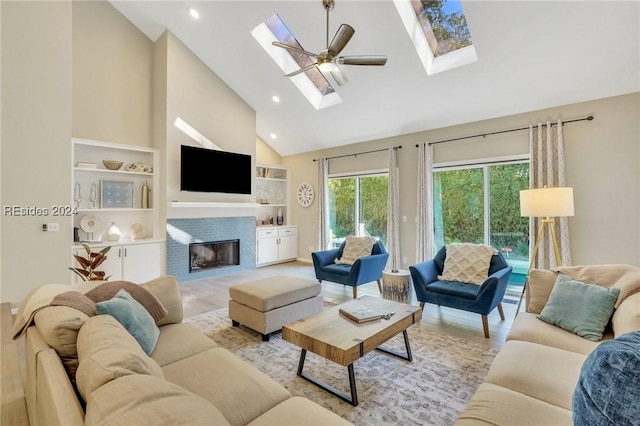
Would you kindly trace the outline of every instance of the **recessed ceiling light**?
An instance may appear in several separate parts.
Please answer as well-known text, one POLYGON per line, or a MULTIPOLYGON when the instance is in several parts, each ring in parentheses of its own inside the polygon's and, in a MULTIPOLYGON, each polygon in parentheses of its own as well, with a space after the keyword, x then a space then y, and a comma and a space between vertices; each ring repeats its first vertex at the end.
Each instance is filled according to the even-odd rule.
POLYGON ((277 135, 275 133, 271 133, 270 136, 272 139, 277 139, 277 135))
POLYGON ((192 8, 189 8, 189 12, 192 17, 196 19, 200 18, 199 17, 199 13, 196 9, 192 8))
POLYGON ((280 98, 277 96, 276 95, 272 96, 272 98, 273 102, 278 103, 280 102, 280 98))

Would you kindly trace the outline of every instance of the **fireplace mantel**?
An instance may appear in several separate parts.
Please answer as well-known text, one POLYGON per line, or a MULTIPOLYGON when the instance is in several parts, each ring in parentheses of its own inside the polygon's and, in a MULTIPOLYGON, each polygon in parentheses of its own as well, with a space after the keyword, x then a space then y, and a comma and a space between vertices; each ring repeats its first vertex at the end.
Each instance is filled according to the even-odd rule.
POLYGON ((213 217, 233 217, 256 216, 256 209, 261 205, 256 203, 213 202, 188 202, 174 201, 169 203, 167 211, 167 218, 190 218, 213 217))

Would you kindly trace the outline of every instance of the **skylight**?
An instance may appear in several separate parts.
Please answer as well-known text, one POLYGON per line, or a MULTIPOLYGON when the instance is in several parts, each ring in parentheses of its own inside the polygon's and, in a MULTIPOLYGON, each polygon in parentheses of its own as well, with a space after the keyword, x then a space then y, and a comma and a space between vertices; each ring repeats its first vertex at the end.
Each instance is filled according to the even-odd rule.
POLYGON ((471 40, 471 36, 460 1, 456 0, 394 0, 394 3, 428 75, 434 74, 477 61, 477 55, 471 40))
MULTIPOLYGON (((272 45, 272 41, 278 41, 302 49, 303 48, 279 16, 275 14, 250 31, 253 36, 285 74, 290 73, 313 63, 308 56, 277 47, 272 45)), ((316 66, 305 72, 289 78, 316 109, 320 109, 343 102, 333 87, 316 66)))

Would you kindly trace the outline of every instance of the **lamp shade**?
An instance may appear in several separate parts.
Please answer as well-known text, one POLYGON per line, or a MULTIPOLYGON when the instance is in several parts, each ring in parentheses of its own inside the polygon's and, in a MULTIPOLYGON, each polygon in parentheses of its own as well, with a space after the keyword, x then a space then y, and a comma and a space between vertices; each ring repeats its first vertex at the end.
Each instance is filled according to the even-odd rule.
POLYGON ((561 217, 574 216, 573 189, 568 187, 554 187, 552 188, 541 188, 525 190, 520 190, 520 202, 521 216, 526 217, 561 217))

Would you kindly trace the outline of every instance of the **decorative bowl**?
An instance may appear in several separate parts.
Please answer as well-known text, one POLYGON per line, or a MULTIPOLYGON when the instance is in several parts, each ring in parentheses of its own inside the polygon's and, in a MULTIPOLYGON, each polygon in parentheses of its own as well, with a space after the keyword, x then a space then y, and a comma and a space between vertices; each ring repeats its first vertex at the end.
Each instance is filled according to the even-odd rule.
POLYGON ((103 160, 103 163, 106 168, 110 170, 117 170, 121 168, 123 164, 123 162, 122 161, 108 160, 103 160))

